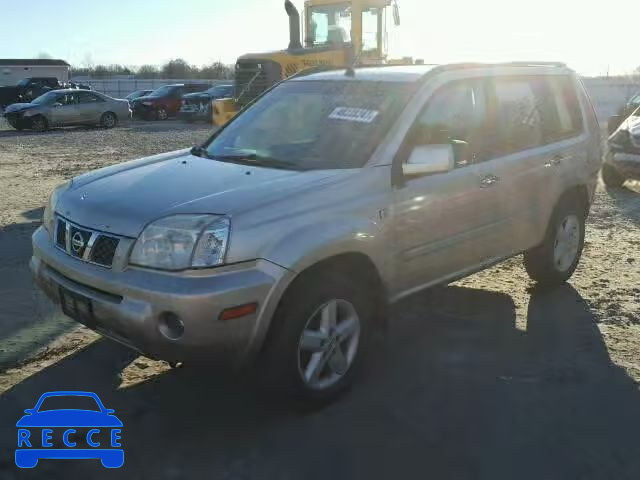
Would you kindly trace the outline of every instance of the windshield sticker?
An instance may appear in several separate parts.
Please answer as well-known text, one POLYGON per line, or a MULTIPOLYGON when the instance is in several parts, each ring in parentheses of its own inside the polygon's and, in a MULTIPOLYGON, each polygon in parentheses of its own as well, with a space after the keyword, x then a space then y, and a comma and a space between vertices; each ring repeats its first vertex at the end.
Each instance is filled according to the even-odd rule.
POLYGON ((372 123, 379 113, 378 111, 358 108, 344 107, 336 107, 329 116, 330 119, 335 119, 365 123, 372 123))

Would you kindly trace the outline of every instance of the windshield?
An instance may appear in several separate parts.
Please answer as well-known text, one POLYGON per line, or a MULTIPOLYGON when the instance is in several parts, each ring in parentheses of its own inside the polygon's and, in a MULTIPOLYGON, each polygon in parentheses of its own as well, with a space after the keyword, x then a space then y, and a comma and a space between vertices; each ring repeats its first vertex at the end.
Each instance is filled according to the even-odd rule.
POLYGON ((350 42, 351 28, 351 7, 349 3, 310 7, 309 12, 310 23, 306 40, 308 46, 320 45, 344 41, 345 42, 350 42))
POLYGON ((258 164, 261 157, 276 160, 281 165, 285 164, 294 169, 329 169, 362 167, 393 123, 406 103, 415 87, 409 83, 342 81, 310 81, 292 81, 281 84, 257 102, 236 119, 206 146, 207 155, 215 157, 255 156, 258 164))
POLYGON ((174 86, 164 86, 155 90, 147 96, 154 97, 160 97, 167 96, 172 94, 176 87, 174 86))
POLYGON ((31 103, 39 105, 49 105, 54 103, 60 94, 56 92, 48 92, 44 94, 31 101, 31 103))

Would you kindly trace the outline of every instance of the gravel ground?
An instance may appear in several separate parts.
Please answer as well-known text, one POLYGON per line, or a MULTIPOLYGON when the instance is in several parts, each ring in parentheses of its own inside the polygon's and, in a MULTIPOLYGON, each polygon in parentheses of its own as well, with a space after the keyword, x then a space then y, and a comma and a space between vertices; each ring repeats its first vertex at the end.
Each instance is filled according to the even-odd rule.
POLYGON ((48 192, 57 184, 80 172, 144 155, 186 147, 205 139, 210 129, 204 125, 183 125, 174 121, 158 123, 144 122, 112 130, 68 129, 39 134, 13 132, 0 125, 0 316, 0 478, 102 478, 110 474, 96 462, 42 462, 34 471, 17 474, 13 466, 15 421, 44 391, 68 389, 94 390, 124 423, 125 468, 120 473, 132 478, 381 478, 568 479, 640 479, 640 183, 631 183, 615 192, 599 187, 588 225, 584 257, 569 285, 548 293, 532 287, 518 257, 452 285, 415 295, 395 307, 388 339, 380 343, 363 378, 351 394, 331 407, 312 415, 298 416, 263 401, 243 379, 218 379, 188 368, 170 370, 165 363, 132 357, 129 352, 64 318, 32 285, 27 266, 30 253, 29 236, 39 223, 48 192))

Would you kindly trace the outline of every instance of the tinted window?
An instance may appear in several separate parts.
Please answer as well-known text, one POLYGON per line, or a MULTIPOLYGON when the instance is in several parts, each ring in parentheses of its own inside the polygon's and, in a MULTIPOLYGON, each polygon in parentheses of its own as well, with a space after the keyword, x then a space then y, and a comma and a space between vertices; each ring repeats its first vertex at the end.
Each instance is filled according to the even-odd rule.
POLYGON ((436 144, 446 144, 458 141, 466 142, 468 147, 460 150, 456 156, 456 166, 460 167, 474 162, 478 162, 486 159, 488 154, 486 129, 487 105, 484 83, 481 79, 451 83, 437 91, 428 101, 426 106, 413 127, 409 142, 410 146, 436 144))

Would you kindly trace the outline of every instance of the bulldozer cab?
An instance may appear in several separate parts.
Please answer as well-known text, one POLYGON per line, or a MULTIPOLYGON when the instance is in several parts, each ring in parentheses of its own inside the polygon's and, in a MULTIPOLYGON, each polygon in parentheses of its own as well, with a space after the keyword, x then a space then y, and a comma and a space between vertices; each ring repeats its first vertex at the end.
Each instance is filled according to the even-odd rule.
POLYGON ((305 4, 304 27, 304 47, 311 49, 315 47, 331 46, 338 47, 350 44, 358 63, 381 63, 387 58, 388 40, 388 30, 400 23, 398 7, 395 0, 307 0, 305 4))

